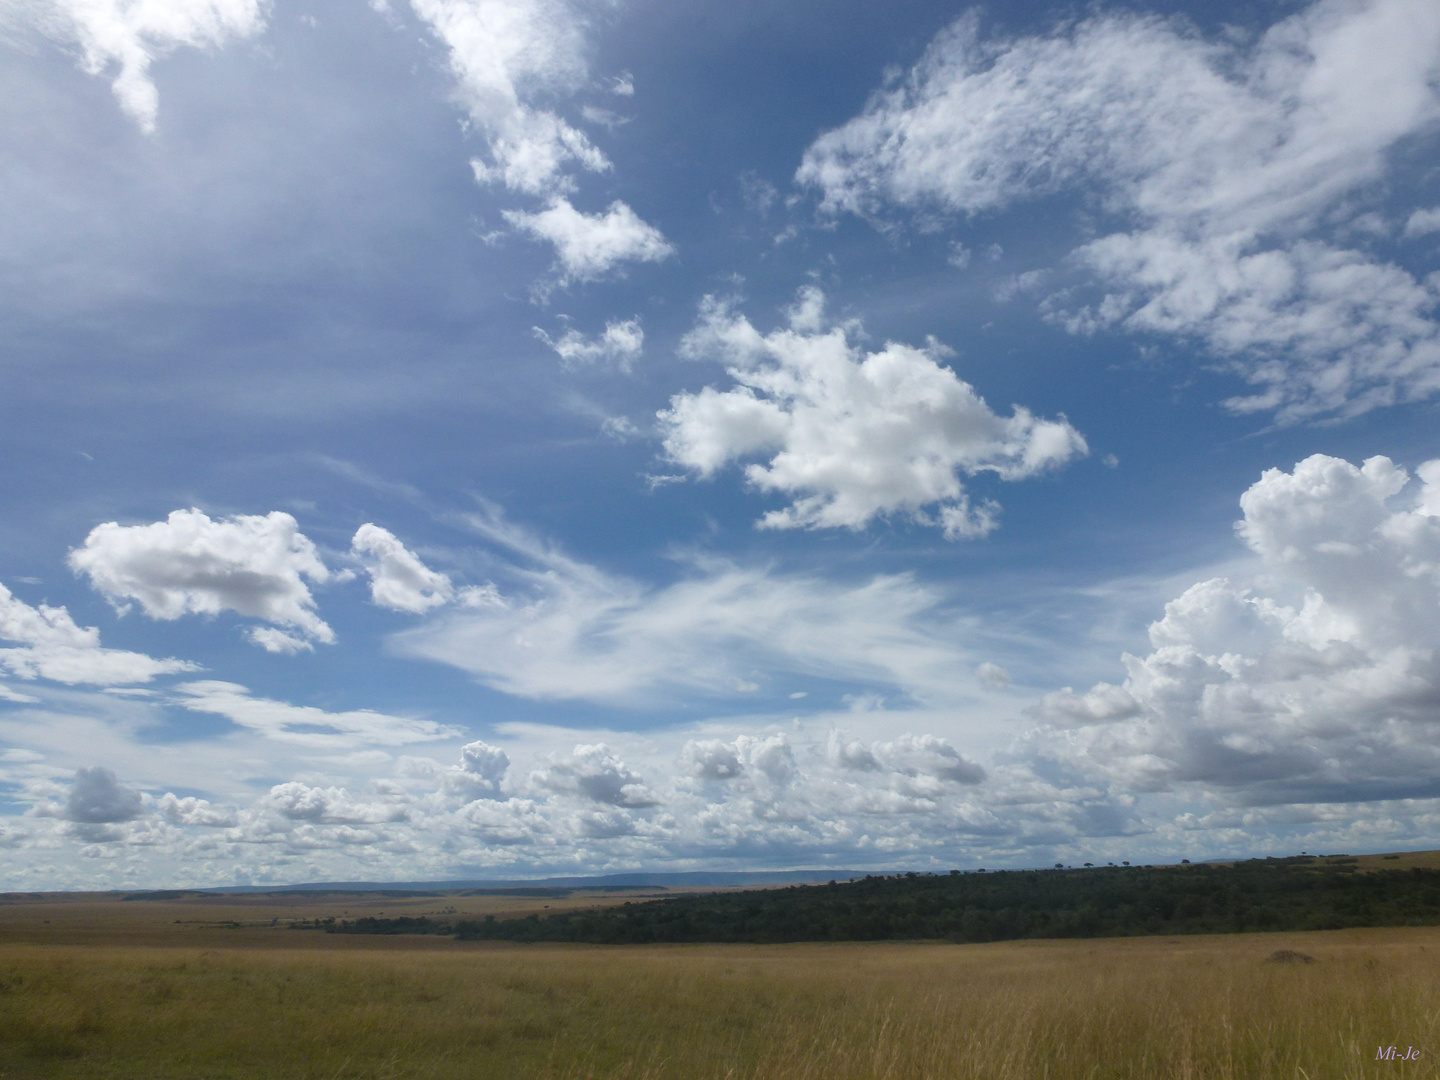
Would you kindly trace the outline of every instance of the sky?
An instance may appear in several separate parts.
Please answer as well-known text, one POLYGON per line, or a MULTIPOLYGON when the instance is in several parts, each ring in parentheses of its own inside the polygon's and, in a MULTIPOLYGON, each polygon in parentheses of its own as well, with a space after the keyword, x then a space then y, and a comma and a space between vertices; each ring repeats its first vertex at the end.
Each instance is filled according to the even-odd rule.
POLYGON ((1432 0, 1054 5, 841 0, 0 0, 0 890, 28 890, 541 877, 630 871, 987 868, 1440 847, 1440 9, 1432 0))

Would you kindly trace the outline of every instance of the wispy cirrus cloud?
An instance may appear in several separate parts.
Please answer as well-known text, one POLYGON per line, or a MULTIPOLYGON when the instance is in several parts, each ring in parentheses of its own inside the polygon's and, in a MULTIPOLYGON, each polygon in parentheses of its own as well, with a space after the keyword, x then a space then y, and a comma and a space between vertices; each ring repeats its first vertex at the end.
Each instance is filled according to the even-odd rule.
POLYGON ((574 328, 567 328, 559 337, 553 338, 540 327, 533 328, 536 337, 557 353, 566 367, 571 369, 606 364, 624 373, 629 373, 643 351, 644 332, 638 317, 624 320, 614 319, 608 320, 602 333, 589 338, 574 328))
POLYGON ((149 72, 153 63, 179 48, 217 48, 230 40, 255 36, 265 28, 270 6, 267 0, 42 0, 18 6, 23 16, 53 38, 79 47, 82 67, 92 75, 113 75, 112 88, 122 110, 148 134, 156 130, 160 96, 149 72))
MULTIPOLYGON (((513 229, 555 246, 559 285, 595 280, 627 262, 655 262, 669 257, 675 249, 658 228, 642 220, 628 204, 616 199, 602 212, 587 215, 569 201, 576 187, 574 172, 604 173, 613 169, 610 161, 585 132, 562 117, 553 102, 575 95, 590 83, 587 31, 591 13, 571 0, 411 0, 411 7, 446 47, 457 98, 486 142, 487 155, 470 161, 476 180, 547 201, 540 211, 505 210, 504 218, 513 229)), ((628 75, 611 80, 610 92, 628 97, 634 94, 634 82, 628 75)), ((589 106, 581 111, 605 127, 615 126, 612 114, 589 106)))
POLYGON ((585 133, 569 124, 555 110, 535 104, 535 99, 574 93, 588 82, 584 15, 578 7, 563 0, 411 0, 411 7, 445 46, 458 100, 486 140, 489 160, 476 159, 472 164, 478 181, 499 183, 524 194, 543 195, 572 188, 566 169, 572 164, 596 173, 611 169, 610 162, 585 133))
POLYGON ((238 726, 259 733, 268 739, 325 750, 346 750, 374 746, 391 747, 455 738, 459 733, 451 727, 429 720, 390 715, 367 709, 332 711, 253 696, 244 686, 216 680, 185 682, 173 688, 174 702, 186 710, 222 716, 238 726))
POLYGON ((1197 339, 1256 389, 1227 403, 1235 412, 1273 412, 1283 423, 1429 397, 1440 389, 1440 330, 1432 316, 1439 297, 1431 280, 1342 245, 1336 229, 1356 213, 1344 201, 1385 178, 1389 151, 1402 139, 1426 133, 1440 117, 1440 10, 1422 0, 1328 1, 1280 21, 1251 46, 1204 39, 1181 21, 1146 15, 1098 14, 1045 35, 984 40, 972 13, 940 35, 903 81, 876 94, 860 116, 814 141, 796 177, 819 191, 826 210, 874 214, 893 207, 975 216, 1055 194, 1094 192, 1111 232, 1076 248, 1070 257, 1106 294, 1090 305, 1058 293, 1045 306, 1050 316, 1078 334, 1112 328, 1197 339))
POLYGON ((922 699, 949 700, 974 688, 964 648, 944 630, 955 617, 944 594, 906 574, 880 575, 846 585, 808 575, 703 558, 684 561, 680 578, 668 585, 650 586, 575 559, 494 514, 472 518, 471 525, 506 554, 496 568, 501 585, 473 589, 463 601, 390 638, 401 655, 441 662, 466 671, 488 686, 519 697, 634 705, 667 701, 680 691, 725 697, 741 693, 751 671, 806 673, 820 677, 874 682, 922 699))

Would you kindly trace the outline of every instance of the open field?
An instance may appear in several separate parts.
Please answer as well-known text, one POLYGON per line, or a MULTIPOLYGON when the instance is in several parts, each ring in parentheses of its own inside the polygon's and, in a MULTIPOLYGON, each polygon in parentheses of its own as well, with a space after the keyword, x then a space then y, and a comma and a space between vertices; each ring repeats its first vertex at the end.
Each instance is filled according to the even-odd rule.
POLYGON ((1316 864, 1335 866, 1350 864, 1361 872, 1417 868, 1424 869, 1440 869, 1440 849, 1414 851, 1352 855, 1320 854, 1311 857, 1316 864))
POLYGON ((878 944, 600 947, 461 943, 441 938, 358 938, 307 932, 192 927, 173 930, 172 944, 76 944, 0 941, 0 1077, 172 1080, 594 1078, 833 1080, 933 1078, 1098 1078, 1136 1080, 1284 1077, 1288 1080, 1440 1076, 1440 928, 1414 928, 1204 937, 1010 942, 984 945, 878 944), (1380 1045, 1419 1049, 1418 1061, 1375 1061, 1380 1045), (1266 962, 1282 948, 1310 955, 1315 962, 1266 962))
MULTIPOLYGON (((244 948, 294 945, 290 922, 373 917, 507 918, 580 909, 593 909, 670 895, 662 888, 627 890, 539 889, 532 895, 462 892, 407 893, 294 891, 240 894, 174 893, 0 894, 0 943, 180 945, 184 944, 244 948)), ((332 938, 328 935, 305 933, 311 947, 323 947, 332 938)))

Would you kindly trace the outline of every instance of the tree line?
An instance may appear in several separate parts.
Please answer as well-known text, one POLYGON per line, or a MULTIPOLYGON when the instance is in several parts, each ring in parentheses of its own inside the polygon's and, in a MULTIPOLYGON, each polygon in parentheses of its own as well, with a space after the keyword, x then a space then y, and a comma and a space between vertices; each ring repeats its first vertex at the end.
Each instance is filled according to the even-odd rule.
POLYGON ((1196 934, 1440 924, 1440 870, 1416 869, 1358 873, 1352 860, 1279 859, 1176 867, 1099 867, 1088 869, 868 876, 849 882, 687 895, 609 907, 512 918, 449 920, 368 918, 323 927, 334 933, 443 933, 465 940, 618 944, 705 942, 726 943, 777 943, 813 941, 937 940, 983 942, 1014 939, 1196 934))

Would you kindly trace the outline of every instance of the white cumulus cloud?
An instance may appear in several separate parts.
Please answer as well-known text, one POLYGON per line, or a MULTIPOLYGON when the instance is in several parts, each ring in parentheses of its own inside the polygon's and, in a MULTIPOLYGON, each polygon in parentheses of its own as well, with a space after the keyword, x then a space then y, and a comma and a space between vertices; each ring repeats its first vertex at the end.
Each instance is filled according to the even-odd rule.
POLYGON ((1256 389, 1228 403, 1237 411, 1270 410, 1284 422, 1426 397, 1440 388, 1440 333, 1431 315, 1438 298, 1433 285, 1323 234, 1346 218, 1346 198, 1384 178, 1389 148, 1440 120, 1440 8, 1426 0, 1325 0, 1275 25, 1251 46, 1205 40, 1178 21, 1125 14, 1097 15, 1042 36, 983 41, 973 14, 944 31, 905 79, 875 95, 861 116, 816 140, 806 154, 797 178, 820 189, 826 208, 869 214, 891 206, 974 215, 1060 192, 1097 191, 1108 221, 1120 227, 1072 253, 1107 293, 1098 303, 1077 306, 1063 293, 1046 305, 1050 315, 1078 333, 1116 326, 1201 340, 1256 389))
POLYGON ((1440 703, 1440 460, 1422 464, 1416 481, 1386 457, 1374 457, 1360 465, 1316 454, 1287 471, 1270 469, 1243 495, 1237 532, 1261 562, 1252 578, 1215 578, 1197 583, 1171 602, 1149 632, 1151 653, 1124 657, 1127 676, 1121 685, 1100 684, 1082 695, 1068 689, 1043 700, 1037 713, 1053 721, 1050 751, 1138 791, 1196 788, 1249 804, 1359 802, 1440 794, 1440 729, 1435 720, 1440 703))
MULTIPOLYGON (((176 659, 156 659, 144 654, 101 647, 98 628, 79 628, 65 608, 42 604, 35 608, 25 603, 0 584, 0 640, 17 643, 14 647, 0 647, 0 667, 23 679, 41 678, 61 683, 109 686, 148 682, 158 675, 194 670, 197 665, 176 659)), ((35 698, 0 688, 0 697, 18 703, 34 702, 35 698)))
POLYGON ((443 777, 445 786, 468 803, 480 799, 497 800, 501 798, 501 789, 511 763, 508 754, 501 748, 479 740, 462 746, 460 764, 444 772, 443 777))
POLYGON ((742 735, 731 741, 716 739, 688 740, 682 750, 681 759, 690 774, 705 780, 728 780, 747 775, 773 785, 785 785, 796 775, 797 767, 791 742, 783 733, 762 737, 742 735))
POLYGON ((280 512, 213 520, 198 509, 173 511, 165 521, 142 526, 122 526, 114 522, 98 525, 69 557, 71 568, 88 576, 93 586, 119 606, 134 600, 151 619, 173 620, 187 614, 214 615, 227 610, 272 624, 250 630, 251 640, 272 652, 292 652, 335 641, 333 631, 317 614, 307 582, 323 583, 331 577, 311 541, 301 533, 293 516, 280 512))
POLYGON ((504 216, 513 227, 555 245, 562 283, 596 280, 625 262, 659 262, 671 256, 675 249, 657 228, 645 222, 624 202, 616 200, 603 213, 588 215, 578 210, 564 197, 552 200, 546 208, 538 212, 506 211, 504 216))
POLYGON ((989 471, 1011 481, 1054 469, 1087 452, 1085 440, 1066 420, 1042 420, 1018 405, 1008 418, 995 413, 974 389, 937 360, 938 346, 922 349, 892 342, 869 354, 850 340, 850 326, 823 326, 823 295, 813 287, 803 290, 787 328, 764 335, 724 303, 707 297, 699 326, 686 338, 683 351, 692 356, 723 359, 736 387, 678 394, 660 415, 667 458, 707 478, 735 459, 764 457, 744 468, 752 486, 794 498, 788 507, 765 514, 760 523, 769 528, 862 528, 878 517, 901 512, 918 521, 941 526, 949 539, 985 536, 997 526, 998 507, 989 502, 972 504, 959 475, 989 471))
POLYGON ((367 803, 356 799, 343 787, 322 788, 295 781, 273 786, 260 805, 293 821, 316 823, 354 825, 403 821, 407 814, 403 808, 381 803, 367 803))
POLYGON ((113 770, 98 766, 78 769, 63 807, 63 816, 69 821, 88 824, 109 824, 133 820, 143 814, 143 800, 140 792, 121 783, 113 770))
POLYGON ((421 614, 435 607, 442 606, 454 598, 455 593, 449 578, 444 574, 430 569, 393 534, 381 527, 367 523, 358 528, 352 541, 352 553, 360 559, 371 580, 371 593, 374 604, 394 610, 421 614))
POLYGON ((894 740, 874 745, 873 752, 877 759, 896 772, 909 776, 922 776, 964 784, 977 784, 986 777, 985 769, 966 758, 944 738, 929 734, 918 736, 906 733, 894 740))
POLYGON ((168 792, 155 803, 157 811, 171 824, 179 826, 194 826, 214 828, 229 828, 238 825, 238 815, 233 808, 217 807, 208 800, 192 796, 178 797, 172 792, 168 792))
POLYGON ((946 739, 932 734, 916 735, 905 733, 892 740, 874 742, 868 745, 859 740, 847 740, 839 732, 831 731, 826 756, 832 766, 846 773, 891 773, 908 778, 921 778, 970 785, 980 783, 987 775, 983 767, 967 758, 946 739))
POLYGON ((574 792, 593 802, 615 806, 639 808, 654 805, 657 800, 640 776, 635 773, 605 744, 578 744, 568 760, 558 761, 532 774, 531 782, 542 788, 563 792, 574 792))
POLYGON ((125 825, 143 816, 145 812, 144 797, 140 791, 123 784, 113 770, 99 766, 78 768, 63 801, 42 802, 33 808, 32 813, 40 817, 58 818, 66 822, 65 830, 83 843, 106 843, 122 840, 126 835, 125 825))
POLYGON ((572 327, 555 339, 539 327, 533 329, 536 337, 557 353, 566 367, 573 368, 603 364, 610 364, 622 372, 628 373, 643 351, 644 333, 638 317, 626 320, 609 320, 602 334, 589 338, 572 327))

